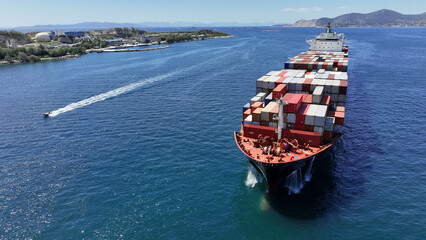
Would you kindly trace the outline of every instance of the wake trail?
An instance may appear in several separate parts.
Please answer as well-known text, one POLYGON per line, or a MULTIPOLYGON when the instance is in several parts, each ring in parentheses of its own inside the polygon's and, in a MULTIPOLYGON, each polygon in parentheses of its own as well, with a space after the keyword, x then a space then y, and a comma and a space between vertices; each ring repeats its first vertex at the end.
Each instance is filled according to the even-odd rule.
POLYGON ((82 100, 77 102, 72 103, 62 108, 60 108, 49 113, 48 117, 54 117, 60 114, 68 112, 78 108, 81 108, 93 104, 97 102, 103 101, 122 94, 136 89, 141 87, 147 84, 162 80, 166 78, 170 77, 176 74, 181 71, 174 72, 162 75, 141 80, 113 90, 88 98, 82 100))
MULTIPOLYGON (((104 93, 87 98, 77 102, 72 103, 62 108, 43 114, 47 117, 55 117, 60 114, 64 113, 93 104, 97 102, 103 101, 122 94, 127 92, 132 91, 145 85, 151 83, 162 80, 177 74, 194 68, 204 64, 200 63, 184 69, 183 69, 166 74, 162 75, 141 80, 137 82, 133 83, 127 85, 104 93)), ((237 45, 216 51, 218 53, 237 47, 247 44, 244 42, 237 45)), ((218 57, 222 58, 234 53, 229 53, 218 57)))

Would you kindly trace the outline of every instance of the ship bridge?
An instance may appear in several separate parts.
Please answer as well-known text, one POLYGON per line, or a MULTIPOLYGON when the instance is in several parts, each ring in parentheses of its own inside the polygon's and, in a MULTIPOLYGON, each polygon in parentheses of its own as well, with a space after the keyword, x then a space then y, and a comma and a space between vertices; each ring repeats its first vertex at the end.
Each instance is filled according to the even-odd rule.
POLYGON ((309 50, 314 51, 336 51, 341 52, 343 48, 344 43, 346 42, 344 34, 338 34, 332 31, 331 27, 331 23, 328 23, 326 27, 326 31, 315 37, 317 38, 313 39, 307 39, 306 42, 311 45, 310 46, 309 50))

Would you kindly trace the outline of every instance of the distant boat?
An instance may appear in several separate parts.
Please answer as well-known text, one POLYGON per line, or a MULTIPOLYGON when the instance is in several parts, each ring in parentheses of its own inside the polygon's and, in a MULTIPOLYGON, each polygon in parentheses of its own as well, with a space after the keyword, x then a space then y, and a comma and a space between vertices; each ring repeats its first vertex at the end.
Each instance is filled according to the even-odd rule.
POLYGON ((51 113, 52 112, 46 112, 48 113, 43 113, 44 118, 48 118, 51 113))

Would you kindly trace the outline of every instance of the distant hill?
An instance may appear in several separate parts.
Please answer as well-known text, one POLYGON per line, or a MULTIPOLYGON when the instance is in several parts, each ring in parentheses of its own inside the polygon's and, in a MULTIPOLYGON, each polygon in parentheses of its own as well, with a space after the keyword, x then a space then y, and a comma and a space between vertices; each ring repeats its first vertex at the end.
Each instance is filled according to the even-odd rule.
POLYGON ((118 27, 122 28, 127 27, 132 27, 140 29, 158 28, 195 27, 193 28, 216 27, 225 27, 230 26, 234 27, 241 26, 270 26, 275 23, 268 22, 260 23, 248 23, 226 22, 203 23, 197 22, 152 22, 130 23, 101 22, 84 22, 80 23, 72 24, 50 25, 46 25, 24 26, 9 28, 3 28, 7 30, 11 29, 22 32, 49 31, 55 30, 70 31, 82 31, 98 29, 109 29, 118 27))
POLYGON ((333 27, 385 27, 408 26, 426 26, 426 12, 421 14, 413 15, 407 15, 399 13, 398 12, 386 9, 382 9, 374 12, 365 14, 357 13, 352 13, 341 15, 337 17, 333 18, 323 18, 308 20, 300 20, 290 25, 282 25, 280 26, 293 27, 321 27, 325 26, 330 21, 333 27))

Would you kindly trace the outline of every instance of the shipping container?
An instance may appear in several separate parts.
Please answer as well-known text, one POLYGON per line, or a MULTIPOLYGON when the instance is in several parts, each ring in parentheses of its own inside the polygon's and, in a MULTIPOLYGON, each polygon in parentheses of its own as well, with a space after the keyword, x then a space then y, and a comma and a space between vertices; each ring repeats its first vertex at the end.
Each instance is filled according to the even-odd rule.
POLYGON ((317 147, 320 145, 321 141, 321 134, 317 133, 304 131, 287 129, 283 129, 282 135, 287 138, 290 139, 297 139, 299 144, 303 145, 304 144, 308 144, 313 147, 317 147))
POLYGON ((244 119, 244 124, 252 124, 252 115, 250 115, 248 116, 244 119))
POLYGON ((325 131, 328 131, 333 132, 335 120, 334 117, 326 117, 325 122, 325 128, 324 126, 325 131))
MULTIPOLYGON (((310 105, 311 104, 302 104, 298 111, 296 115, 296 124, 299 124, 304 125, 305 123, 305 117, 310 105)), ((301 130, 303 130, 302 128, 301 130)))
POLYGON ((243 114, 247 109, 250 109, 250 103, 251 102, 247 103, 243 106, 243 111, 242 109, 243 114))
POLYGON ((244 137, 257 138, 260 134, 264 136, 268 136, 276 138, 277 137, 276 130, 275 128, 271 127, 252 125, 248 124, 244 124, 243 127, 244 133, 244 137))
POLYGON ((315 114, 315 118, 314 125, 320 127, 324 127, 326 115, 327 115, 327 106, 321 105, 319 105, 315 114))
POLYGON ((250 100, 250 105, 252 105, 256 102, 262 102, 261 98, 256 96, 254 97, 250 100))
POLYGON ((294 94, 294 96, 288 100, 287 112, 292 113, 296 113, 301 105, 302 103, 302 94, 294 94))
POLYGON ((342 125, 344 124, 344 120, 345 114, 344 112, 334 112, 335 122, 336 125, 342 125))
POLYGON ((263 103, 261 102, 254 102, 251 106, 250 108, 252 113, 254 111, 258 108, 262 108, 263 107, 263 103))
POLYGON ((272 93, 273 95, 271 96, 275 99, 278 99, 285 95, 287 89, 287 85, 285 84, 281 84, 279 85, 275 88, 274 89, 272 93))
POLYGON ((324 90, 324 87, 322 86, 317 86, 313 92, 312 102, 316 104, 319 104, 322 98, 324 90))
POLYGON ((251 116, 251 111, 252 113, 251 109, 247 109, 243 114, 243 119, 247 118, 250 114, 251 116))
POLYGON ((262 121, 261 120, 261 113, 263 109, 264 108, 259 108, 255 109, 252 113, 253 119, 253 121, 258 122, 262 121))
POLYGON ((305 125, 312 125, 312 127, 315 123, 315 115, 318 109, 318 107, 319 105, 314 104, 310 104, 310 105, 307 112, 306 111, 305 121, 305 125))

